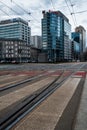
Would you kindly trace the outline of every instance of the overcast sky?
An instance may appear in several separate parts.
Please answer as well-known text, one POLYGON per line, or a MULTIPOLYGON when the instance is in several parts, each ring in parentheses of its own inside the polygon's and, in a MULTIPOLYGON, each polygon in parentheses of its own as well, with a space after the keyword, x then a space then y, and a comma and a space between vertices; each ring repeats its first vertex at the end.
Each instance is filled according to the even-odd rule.
POLYGON ((72 31, 74 31, 74 28, 77 26, 82 25, 87 31, 87 12, 80 13, 74 14, 76 15, 71 15, 71 13, 75 12, 79 12, 87 10, 87 0, 0 0, 0 20, 5 19, 7 19, 15 17, 20 17, 28 21, 30 20, 29 24, 31 28, 31 34, 34 35, 41 35, 41 18, 43 17, 42 14, 42 10, 46 10, 46 11, 50 10, 54 11, 55 9, 55 11, 59 10, 64 14, 65 14, 67 18, 68 18, 70 23, 72 26, 72 31), (72 5, 72 6, 69 5, 73 4, 72 5), (68 3, 68 8, 67 6, 68 3), (31 14, 28 13, 30 12, 31 14))

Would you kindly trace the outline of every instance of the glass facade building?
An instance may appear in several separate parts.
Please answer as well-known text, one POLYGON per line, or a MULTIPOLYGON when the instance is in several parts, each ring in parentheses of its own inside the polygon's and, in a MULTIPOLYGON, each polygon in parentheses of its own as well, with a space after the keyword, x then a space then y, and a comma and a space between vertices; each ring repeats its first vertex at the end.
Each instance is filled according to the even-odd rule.
POLYGON ((78 32, 72 32, 71 35, 72 39, 80 44, 81 40, 81 34, 78 32))
POLYGON ((76 42, 77 42, 79 46, 79 55, 82 51, 82 46, 81 48, 82 38, 82 34, 78 32, 72 32, 71 34, 73 42, 74 40, 76 44, 76 42))
POLYGON ((43 48, 42 47, 42 42, 41 38, 42 40, 41 36, 35 35, 33 36, 31 36, 31 46, 35 47, 39 49, 43 48))
POLYGON ((30 44, 30 38, 31 32, 30 27, 29 27, 27 22, 20 18, 14 18, 12 19, 0 21, 0 38, 4 38, 9 39, 7 38, 13 39, 17 39, 22 40, 28 44, 30 44))
POLYGON ((80 60, 80 43, 73 40, 72 41, 72 61, 75 61, 80 60))
POLYGON ((83 54, 84 51, 85 53, 86 47, 86 29, 85 31, 84 27, 81 26, 81 25, 77 27, 76 26, 75 31, 76 33, 80 33, 81 35, 81 40, 82 40, 80 44, 81 49, 79 50, 81 50, 81 54, 83 54))
POLYGON ((48 55, 48 61, 54 62, 59 61, 66 61, 71 59, 71 40, 70 42, 71 38, 71 25, 69 24, 69 20, 59 11, 51 11, 47 12, 43 11, 42 14, 43 12, 42 27, 42 43, 43 51, 46 51, 48 55))

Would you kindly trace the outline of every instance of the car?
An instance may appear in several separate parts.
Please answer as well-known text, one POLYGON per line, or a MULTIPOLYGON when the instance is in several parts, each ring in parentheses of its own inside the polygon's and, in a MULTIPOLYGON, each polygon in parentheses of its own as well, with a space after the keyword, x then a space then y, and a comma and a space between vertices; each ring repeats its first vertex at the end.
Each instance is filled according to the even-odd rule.
POLYGON ((16 63, 15 59, 14 61, 10 62, 12 63, 16 63))
POLYGON ((6 61, 2 60, 1 59, 0 63, 4 63, 6 61))

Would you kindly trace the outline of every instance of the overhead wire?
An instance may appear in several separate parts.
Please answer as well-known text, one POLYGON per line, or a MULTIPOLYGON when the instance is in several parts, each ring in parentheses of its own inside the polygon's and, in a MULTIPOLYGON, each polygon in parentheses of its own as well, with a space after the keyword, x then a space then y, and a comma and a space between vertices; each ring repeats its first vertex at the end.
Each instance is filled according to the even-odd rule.
POLYGON ((75 5, 70 1, 72 0, 69 0, 70 4, 72 8, 72 12, 73 10, 72 14, 74 17, 76 25, 77 25, 77 22, 74 10, 73 6, 75 5))
POLYGON ((69 11, 73 21, 75 28, 76 26, 76 24, 74 19, 70 8, 68 4, 67 0, 65 0, 65 2, 69 11))
POLYGON ((87 12, 87 10, 82 10, 84 11, 81 11, 73 13, 74 14, 84 13, 87 12))
POLYGON ((52 0, 50 0, 53 8, 55 11, 55 8, 52 0))
MULTIPOLYGON (((12 0, 12 1, 16 6, 22 10, 27 14, 33 18, 33 19, 39 23, 39 21, 34 17, 33 16, 31 13, 32 12, 29 12, 22 7, 20 7, 22 6, 18 4, 12 0)), ((31 23, 32 20, 30 20, 30 25, 32 26, 33 24, 35 28, 36 25, 35 22, 33 22, 31 23)), ((40 28, 40 26, 37 27, 40 28)))
POLYGON ((32 12, 29 12, 22 7, 18 4, 12 0, 11 2, 12 2, 18 7, 25 12, 25 13, 29 15, 38 22, 40 22, 30 13, 32 12))
MULTIPOLYGON (((75 26, 76 26, 76 22, 77 24, 75 14, 86 12, 87 12, 87 10, 82 11, 78 12, 74 12, 74 9, 73 8, 74 4, 72 4, 71 0, 69 0, 70 2, 70 4, 68 4, 67 0, 65 0, 66 3, 66 7, 68 7, 70 14, 71 15, 75 26), (71 12, 70 7, 71 6, 72 6, 72 10, 73 12, 71 12), (74 19, 72 15, 74 14, 74 19)), ((22 10, 27 14, 33 18, 34 19, 36 20, 34 21, 40 22, 30 13, 32 12, 29 12, 26 10, 20 5, 15 2, 16 1, 11 0, 11 2, 13 2, 16 6, 22 10)), ((14 8, 9 7, 8 5, 3 2, 0 1, 0 3, 2 3, 3 4, 16 14, 20 16, 21 14, 13 9, 14 8)), ((2 12, 4 13, 10 17, 11 17, 7 12, 3 11, 2 12)), ((55 8, 54 5, 52 0, 51 0, 52 6, 55 10, 55 8)), ((27 20, 28 22, 32 20, 27 20)), ((32 24, 34 24, 33 21, 32 24)))
POLYGON ((19 13, 12 8, 8 6, 8 5, 1 1, 0 2, 1 3, 4 5, 16 14, 19 15, 21 15, 19 13))
MULTIPOLYGON (((31 13, 32 12, 29 12, 22 7, 20 7, 22 6, 18 4, 12 0, 11 2, 13 2, 16 6, 22 10, 27 14, 33 18, 33 19, 39 23, 39 21, 35 18, 33 16, 31 13)), ((30 21, 30 25, 35 25, 33 26, 35 27, 36 26, 35 22, 32 22, 32 24, 31 23, 32 20, 28 20, 30 21)), ((40 28, 40 26, 37 27, 40 28)))
POLYGON ((11 18, 12 18, 8 13, 0 8, 0 9, 3 13, 7 15, 11 18))
MULTIPOLYGON (((13 12, 20 17, 21 14, 16 11, 12 8, 8 6, 8 5, 1 1, 0 2, 0 3, 7 7, 9 9, 13 12)), ((30 22, 30 20, 29 20, 26 18, 25 18, 27 22, 30 22)))
MULTIPOLYGON (((87 0, 83 1, 85 0, 82 0, 82 3, 87 3, 87 0)), ((75 1, 75 3, 81 3, 79 1, 75 1)))

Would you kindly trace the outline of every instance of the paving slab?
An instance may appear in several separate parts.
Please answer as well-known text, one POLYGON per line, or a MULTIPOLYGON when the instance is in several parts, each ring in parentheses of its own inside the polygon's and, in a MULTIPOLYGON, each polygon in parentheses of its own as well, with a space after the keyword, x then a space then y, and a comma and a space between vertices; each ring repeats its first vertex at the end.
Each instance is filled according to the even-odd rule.
POLYGON ((37 90, 45 86, 46 85, 50 84, 53 80, 54 82, 55 77, 51 77, 53 76, 49 77, 48 77, 39 81, 37 81, 37 82, 26 86, 22 88, 16 90, 12 92, 7 94, 8 95, 4 95, 0 97, 0 113, 1 111, 1 110, 5 109, 9 106, 21 99, 29 95, 30 95, 37 90))
POLYGON ((74 130, 87 130, 87 76, 86 74, 85 84, 84 85, 83 92, 81 98, 80 104, 77 115, 76 120, 75 126, 74 130))
POLYGON ((72 115, 69 114, 71 113, 67 113, 68 108, 70 111, 71 112, 73 108, 74 104, 74 101, 72 105, 72 103, 70 103, 74 100, 72 100, 74 94, 76 93, 77 97, 78 95, 79 94, 75 92, 78 92, 79 88, 78 88, 81 81, 81 78, 69 78, 66 82, 51 95, 44 101, 34 110, 28 115, 24 118, 17 124, 11 129, 14 130, 71 130, 69 129, 65 129, 70 127, 72 126, 68 126, 69 121, 68 120, 71 120, 72 116, 72 115), (63 119, 64 120, 63 124, 61 124, 61 120, 63 119), (68 123, 64 124, 66 121, 67 119, 67 122, 68 123), (65 112, 67 114, 67 118, 65 114, 65 112), (62 125, 63 127, 60 126, 62 125), (67 107, 68 106, 70 107, 67 107))

